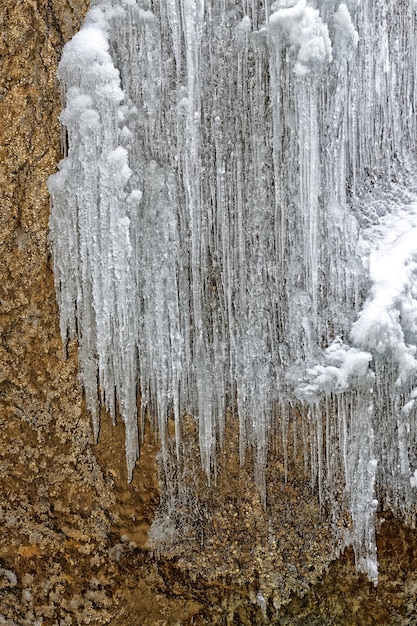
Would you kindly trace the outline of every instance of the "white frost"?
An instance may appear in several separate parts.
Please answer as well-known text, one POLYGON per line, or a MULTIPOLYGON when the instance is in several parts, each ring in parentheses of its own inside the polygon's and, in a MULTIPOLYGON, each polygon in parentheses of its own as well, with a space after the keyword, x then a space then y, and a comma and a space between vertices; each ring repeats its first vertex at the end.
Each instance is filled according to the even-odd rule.
POLYGON ((359 35, 353 24, 352 19, 346 4, 342 3, 339 6, 334 16, 334 23, 337 29, 339 29, 345 38, 349 40, 354 48, 356 48, 358 44, 359 40, 359 35))
POLYGON ((332 60, 332 48, 327 25, 321 19, 319 10, 306 5, 308 0, 299 0, 294 6, 281 7, 281 2, 269 18, 269 25, 272 31, 276 29, 285 33, 292 48, 296 51, 297 60, 293 69, 297 75, 302 76, 321 68, 332 60))
POLYGON ((398 364, 398 385, 406 383, 417 371, 417 361, 415 357, 417 342, 417 291, 416 287, 417 269, 417 202, 382 218, 379 224, 368 235, 371 239, 370 268, 370 277, 372 284, 369 296, 357 320, 353 325, 351 335, 353 342, 365 350, 370 350, 381 355, 388 354, 392 360, 398 364))

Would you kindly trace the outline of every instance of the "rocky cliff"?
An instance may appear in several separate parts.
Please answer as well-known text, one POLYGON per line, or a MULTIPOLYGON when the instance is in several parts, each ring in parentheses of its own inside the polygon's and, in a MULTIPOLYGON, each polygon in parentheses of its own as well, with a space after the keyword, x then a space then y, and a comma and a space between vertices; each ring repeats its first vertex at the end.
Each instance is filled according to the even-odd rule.
MULTIPOLYGON (((123 426, 113 427, 103 414, 99 445, 95 447, 77 376, 77 345, 70 345, 65 355, 61 344, 48 242, 49 199, 45 180, 54 172, 61 155, 59 122, 60 94, 55 75, 63 45, 78 28, 89 3, 79 0, 3 0, 1 13, 0 160, 1 199, 0 314, 0 624, 35 625, 60 624, 259 624, 417 624, 415 607, 417 546, 414 532, 391 520, 382 522, 379 537, 380 583, 377 589, 355 574, 352 556, 349 552, 331 565, 329 531, 306 479, 285 483, 281 465, 272 457, 270 470, 275 488, 271 503, 274 510, 277 542, 268 536, 268 524, 255 490, 250 466, 238 471, 236 442, 231 432, 217 488, 206 489, 197 468, 189 481, 204 508, 195 511, 189 501, 177 525, 187 522, 196 530, 184 540, 168 543, 160 559, 153 555, 147 534, 158 508, 157 441, 147 433, 133 482, 128 486, 123 449, 123 426), (259 579, 269 581, 270 597, 258 596, 259 579)), ((195 463, 190 443, 189 464, 195 463)), ((193 440, 193 427, 190 423, 188 437, 193 440)))

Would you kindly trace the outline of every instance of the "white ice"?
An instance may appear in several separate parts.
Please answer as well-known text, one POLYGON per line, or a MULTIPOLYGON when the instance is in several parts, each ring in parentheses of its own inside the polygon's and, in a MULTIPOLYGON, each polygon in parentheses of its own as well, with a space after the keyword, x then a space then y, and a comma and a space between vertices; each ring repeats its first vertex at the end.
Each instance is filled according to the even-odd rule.
POLYGON ((80 375, 97 438, 101 404, 125 422, 127 466, 131 477, 139 451, 146 411, 161 440, 163 461, 168 464, 168 417, 175 421, 176 455, 181 456, 181 425, 184 414, 192 415, 198 427, 201 463, 209 481, 216 475, 217 451, 223 445, 226 408, 236 408, 242 464, 249 449, 254 455, 256 478, 263 502, 267 505, 266 469, 271 438, 279 431, 286 465, 288 416, 297 407, 310 481, 336 521, 350 515, 352 528, 335 535, 338 547, 352 543, 359 568, 377 582, 375 523, 376 508, 389 509, 411 522, 415 512, 417 457, 416 399, 417 293, 416 287, 417 211, 415 199, 417 84, 416 10, 412 0, 348 0, 277 0, 268 12, 261 1, 176 0, 96 0, 78 34, 65 47, 58 73, 66 102, 61 117, 66 155, 49 184, 52 201, 50 224, 55 279, 63 343, 78 338, 80 375))

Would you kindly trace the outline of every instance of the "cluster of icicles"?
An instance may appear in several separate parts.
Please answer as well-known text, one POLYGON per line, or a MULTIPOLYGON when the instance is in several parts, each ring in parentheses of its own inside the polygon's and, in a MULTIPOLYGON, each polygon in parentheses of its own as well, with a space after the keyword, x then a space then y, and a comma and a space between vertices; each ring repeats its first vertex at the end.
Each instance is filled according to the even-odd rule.
POLYGON ((287 428, 295 407, 301 416, 313 486, 332 509, 334 494, 342 492, 353 523, 345 542, 354 544, 358 568, 376 582, 375 512, 379 503, 412 521, 417 481, 416 427, 417 263, 417 210, 409 190, 416 142, 416 14, 413 0, 277 1, 270 6, 260 0, 105 0, 94 2, 79 33, 66 45, 58 71, 66 103, 60 119, 65 129, 66 157, 48 183, 53 203, 50 224, 56 286, 63 342, 78 338, 80 375, 97 437, 100 404, 114 417, 119 410, 126 427, 126 456, 130 477, 135 466, 146 411, 159 434, 164 455, 168 442, 167 418, 175 419, 178 455, 183 414, 193 415, 198 423, 201 462, 209 480, 216 466, 216 450, 223 445, 227 406, 235 402, 242 463, 249 448, 253 452, 256 478, 264 503, 268 499, 265 471, 271 437, 281 433, 285 457, 287 428))

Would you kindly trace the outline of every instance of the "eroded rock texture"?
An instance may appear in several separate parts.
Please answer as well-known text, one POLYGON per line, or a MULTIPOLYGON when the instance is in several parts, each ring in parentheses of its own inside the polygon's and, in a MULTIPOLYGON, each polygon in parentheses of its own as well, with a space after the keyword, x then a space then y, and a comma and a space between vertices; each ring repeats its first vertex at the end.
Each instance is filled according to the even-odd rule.
MULTIPOLYGON (((124 521, 116 519, 114 479, 118 473, 117 458, 110 455, 104 474, 92 451, 91 427, 85 412, 77 379, 76 347, 71 346, 68 359, 64 360, 57 322, 57 314, 47 237, 49 204, 46 182, 60 157, 59 122, 60 97, 55 75, 63 44, 79 27, 87 2, 13 1, 2 3, 0 14, 2 79, 0 96, 1 226, 0 296, 1 300, 0 413, 1 442, 0 507, 0 623, 20 624, 107 623, 117 603, 116 590, 122 585, 121 560, 133 549, 113 530, 124 521)), ((145 500, 155 499, 155 473, 144 472, 133 490, 125 490, 125 500, 134 499, 135 490, 147 488, 145 500)), ((138 527, 148 524, 146 511, 138 521, 138 527)), ((125 487, 126 478, 121 469, 120 483, 125 487)), ((140 554, 135 557, 139 567, 143 559, 140 554)), ((103 450, 113 445, 111 441, 103 444, 103 450)))
MULTIPOLYGON (((331 566, 323 581, 307 592, 307 585, 315 582, 331 562, 329 530, 305 479, 285 483, 283 469, 272 454, 270 503, 275 513, 274 538, 268 535, 268 522, 253 483, 251 466, 238 471, 237 443, 232 433, 222 458, 218 486, 206 490, 191 443, 188 452, 190 496, 178 510, 171 529, 165 529, 165 555, 158 561, 152 553, 147 534, 158 504, 157 447, 153 435, 147 434, 133 482, 128 486, 124 459, 122 426, 113 427, 103 415, 99 446, 93 446, 91 428, 77 380, 76 345, 70 345, 65 360, 60 339, 47 236, 49 199, 45 183, 60 158, 59 127, 60 94, 55 75, 62 47, 79 26, 88 4, 85 0, 3 0, 0 12, 0 48, 2 77, 0 91, 0 245, 0 624, 32 625, 81 624, 145 625, 162 624, 417 624, 414 602, 416 588, 417 544, 414 533, 389 520, 382 525, 379 541, 380 584, 377 590, 356 574, 350 553, 331 566), (258 595, 260 582, 270 595, 258 595), (203 503, 201 510, 192 506, 196 501, 203 503)), ((194 436, 192 423, 184 441, 194 436)))

